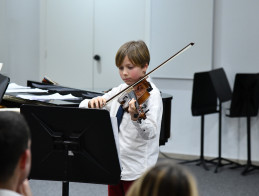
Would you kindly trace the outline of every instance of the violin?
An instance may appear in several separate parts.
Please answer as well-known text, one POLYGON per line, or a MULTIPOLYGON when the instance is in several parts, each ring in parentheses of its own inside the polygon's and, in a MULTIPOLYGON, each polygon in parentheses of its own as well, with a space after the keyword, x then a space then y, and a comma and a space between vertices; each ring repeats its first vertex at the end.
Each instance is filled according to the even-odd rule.
POLYGON ((135 105, 138 112, 137 116, 133 116, 139 119, 137 120, 139 121, 147 119, 145 114, 149 111, 147 110, 145 113, 141 107, 141 105, 149 98, 150 94, 149 92, 152 90, 150 83, 146 80, 148 76, 149 75, 174 58, 189 48, 189 47, 194 45, 194 43, 189 43, 189 44, 180 50, 172 56, 162 63, 152 70, 146 74, 136 82, 132 84, 115 95, 106 101, 106 104, 112 100, 119 95, 122 94, 122 96, 118 98, 119 103, 123 106, 123 109, 128 110, 129 104, 128 106, 129 102, 133 97, 136 101, 136 105, 135 105))
POLYGON ((150 97, 150 93, 148 92, 152 91, 152 87, 150 83, 145 79, 133 87, 133 89, 131 89, 131 88, 126 91, 126 93, 122 94, 122 96, 118 98, 118 102, 122 105, 123 109, 128 112, 129 103, 134 97, 135 101, 136 99, 135 106, 138 112, 137 116, 133 116, 136 118, 141 119, 146 119, 146 115, 145 115, 147 112, 148 111, 144 112, 142 107, 140 106, 150 97))

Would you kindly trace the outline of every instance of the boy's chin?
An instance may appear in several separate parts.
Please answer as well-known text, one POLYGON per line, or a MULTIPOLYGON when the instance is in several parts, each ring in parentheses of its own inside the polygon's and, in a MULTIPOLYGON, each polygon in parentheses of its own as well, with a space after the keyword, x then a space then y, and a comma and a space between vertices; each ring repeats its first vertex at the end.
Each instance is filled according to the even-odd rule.
POLYGON ((134 82, 122 80, 128 85, 134 84, 132 83, 134 82))
POLYGON ((131 85, 135 83, 136 82, 125 82, 126 84, 130 86, 131 85))

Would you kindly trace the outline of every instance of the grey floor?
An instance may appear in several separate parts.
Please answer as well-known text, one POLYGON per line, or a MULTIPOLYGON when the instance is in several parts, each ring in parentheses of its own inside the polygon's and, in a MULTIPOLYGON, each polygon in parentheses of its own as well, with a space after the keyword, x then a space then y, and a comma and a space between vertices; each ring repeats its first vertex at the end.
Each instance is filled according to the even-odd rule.
MULTIPOLYGON (((193 174, 196 177, 200 194, 200 196, 254 196, 259 195, 259 170, 252 171, 251 173, 245 176, 242 176, 241 173, 243 169, 231 169, 227 166, 221 167, 218 173, 214 173, 215 166, 209 164, 209 171, 204 170, 203 167, 197 166, 194 162, 189 164, 184 164, 193 174)), ((107 185, 103 185, 80 183, 75 183, 69 182, 69 196, 107 196, 107 185)), ((62 196, 62 182, 49 181, 35 180, 30 180, 31 188, 34 196, 62 196)), ((171 161, 178 162, 172 159, 171 161)))
MULTIPOLYGON (((62 182, 50 181, 34 180, 30 180, 30 184, 33 196, 62 196, 62 182)), ((84 183, 74 183, 70 182, 69 185, 69 196, 107 196, 107 185, 88 184, 84 183)))
POLYGON ((259 195, 259 170, 255 170, 245 176, 241 175, 243 168, 236 169, 232 169, 228 166, 221 167, 218 172, 219 173, 214 173, 215 168, 214 164, 209 166, 209 171, 206 171, 203 167, 197 166, 194 164, 187 164, 186 167, 193 173, 196 178, 198 184, 198 188, 201 196, 255 196, 259 195))

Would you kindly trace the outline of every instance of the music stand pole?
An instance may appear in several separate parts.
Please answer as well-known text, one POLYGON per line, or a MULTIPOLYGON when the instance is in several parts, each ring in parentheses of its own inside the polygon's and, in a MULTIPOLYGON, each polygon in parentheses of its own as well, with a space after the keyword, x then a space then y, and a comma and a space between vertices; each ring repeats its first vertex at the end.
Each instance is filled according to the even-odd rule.
POLYGON ((68 147, 68 143, 65 141, 63 141, 65 147, 64 151, 66 159, 65 162, 65 168, 64 173, 66 177, 66 180, 62 182, 62 196, 69 196, 69 181, 67 180, 68 178, 68 155, 69 157, 68 152, 69 154, 68 147))
POLYGON ((67 181, 63 181, 62 184, 62 196, 68 196, 69 194, 69 182, 67 181))

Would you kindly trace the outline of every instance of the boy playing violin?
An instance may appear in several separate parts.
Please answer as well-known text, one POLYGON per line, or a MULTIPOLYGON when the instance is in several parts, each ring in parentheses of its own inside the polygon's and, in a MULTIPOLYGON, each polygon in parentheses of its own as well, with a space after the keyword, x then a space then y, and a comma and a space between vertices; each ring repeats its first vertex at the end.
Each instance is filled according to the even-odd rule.
MULTIPOLYGON (((139 119, 139 109, 136 104, 137 100, 133 98, 128 103, 127 112, 124 112, 119 127, 119 142, 121 166, 122 170, 120 183, 116 185, 108 185, 108 196, 124 196, 131 184, 143 174, 147 169, 156 164, 159 153, 159 139, 163 108, 161 95, 159 90, 153 83, 149 81, 152 88, 149 93, 150 94, 147 100, 139 106, 145 114, 146 119, 139 119)), ((111 116, 116 116, 121 104, 118 101, 120 97, 116 97, 110 102, 106 103, 106 101, 129 86, 140 80, 146 73, 150 60, 150 56, 149 51, 146 45, 143 41, 131 41, 122 45, 117 52, 115 59, 121 79, 125 82, 102 96, 96 97, 90 100, 86 99, 81 102, 79 107, 94 108, 101 108, 103 107, 109 111, 111 116)))

